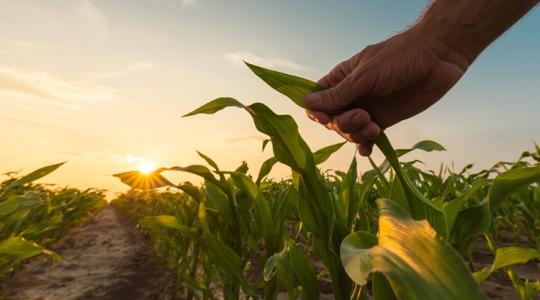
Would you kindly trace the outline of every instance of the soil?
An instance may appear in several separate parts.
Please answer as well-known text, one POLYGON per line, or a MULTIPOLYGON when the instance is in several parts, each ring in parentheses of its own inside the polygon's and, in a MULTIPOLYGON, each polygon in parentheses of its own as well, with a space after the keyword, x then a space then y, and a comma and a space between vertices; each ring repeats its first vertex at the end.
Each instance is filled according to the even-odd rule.
POLYGON ((56 252, 64 259, 66 263, 55 263, 54 265, 42 258, 32 260, 10 278, 5 281, 4 297, 8 299, 42 300, 96 299, 178 299, 175 294, 174 279, 155 259, 151 250, 147 248, 144 237, 129 220, 115 209, 109 206, 96 213, 88 222, 69 231, 64 238, 50 248, 56 252))

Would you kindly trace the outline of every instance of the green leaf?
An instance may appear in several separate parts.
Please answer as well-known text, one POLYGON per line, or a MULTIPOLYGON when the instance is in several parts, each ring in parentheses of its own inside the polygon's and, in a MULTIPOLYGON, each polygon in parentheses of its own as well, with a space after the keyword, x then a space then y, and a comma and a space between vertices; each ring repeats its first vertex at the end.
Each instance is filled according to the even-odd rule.
POLYGON ((491 223, 491 209, 484 201, 483 203, 469 207, 459 213, 454 223, 450 237, 450 241, 457 243, 474 236, 480 234, 487 232, 491 223))
POLYGON ((492 209, 494 209, 511 193, 516 189, 523 186, 536 182, 540 182, 540 166, 535 167, 531 167, 512 169, 505 172, 497 176, 494 180, 489 191, 489 201, 492 209))
MULTIPOLYGON (((412 216, 416 219, 427 219, 434 228, 445 237, 449 234, 445 219, 444 214, 423 197, 417 189, 408 179, 401 169, 396 153, 391 146, 385 134, 381 133, 376 143, 395 170, 398 177, 407 195, 412 216)), ((324 89, 324 87, 306 79, 291 75, 270 70, 249 64, 246 65, 258 76, 269 85, 292 100, 301 107, 304 107, 303 98, 306 93, 324 89)), ((295 165, 300 160, 309 163, 305 157, 298 156, 293 159, 289 157, 282 161, 285 157, 278 157, 279 153, 274 156, 281 162, 289 166, 298 172, 305 165, 295 165)), ((444 148, 435 142, 431 141, 424 141, 415 145, 419 149, 437 150, 444 148)), ((271 135, 267 129, 259 125, 264 122, 259 121, 256 115, 250 112, 254 118, 257 127, 261 132, 271 135)), ((304 148, 303 145, 296 144, 291 149, 292 154, 299 154, 303 151, 295 151, 304 148)), ((262 104, 256 103, 248 107, 248 110, 261 106, 262 104)), ((290 127, 297 131, 296 123, 290 127)), ((273 121, 274 130, 278 123, 273 121)), ((280 125, 281 129, 286 125, 280 125)), ((273 151, 276 153, 276 146, 273 151)), ((274 117, 271 119, 278 119, 274 117)))
POLYGON ((445 203, 442 209, 445 215, 449 230, 452 231, 456 220, 464 204, 468 199, 487 185, 491 181, 483 178, 479 178, 473 182, 472 186, 469 190, 459 197, 449 202, 445 203))
POLYGON ((265 160, 261 166, 261 167, 256 181, 258 185, 271 171, 273 167, 278 161, 275 157, 272 157, 266 160, 265 160))
POLYGON ((256 184, 247 176, 245 174, 237 173, 231 173, 231 177, 232 176, 238 188, 245 192, 248 197, 252 200, 255 206, 255 213, 256 221, 259 225, 261 229, 261 233, 264 238, 269 239, 270 228, 272 224, 272 216, 270 208, 266 200, 256 184))
POLYGON ((223 109, 227 107, 234 106, 242 108, 244 107, 243 104, 232 98, 226 97, 222 97, 213 100, 204 105, 189 113, 184 115, 183 117, 192 116, 198 114, 212 114, 223 109))
POLYGON ((373 273, 372 276, 372 284, 373 296, 374 300, 395 300, 397 299, 393 292, 389 282, 388 281, 384 276, 383 274, 379 273, 373 273))
POLYGON ((537 249, 518 247, 507 247, 503 248, 500 248, 496 250, 494 262, 490 268, 477 272, 473 274, 477 282, 482 282, 494 272, 499 269, 511 266, 518 264, 522 264, 526 263, 530 260, 540 258, 540 253, 537 249))
POLYGON ((38 255, 42 253, 44 249, 33 241, 29 241, 20 236, 12 237, 7 239, 0 242, 0 255, 16 258, 22 260, 38 255))
POLYGON ((318 150, 314 153, 313 154, 315 162, 318 165, 324 162, 334 153, 341 149, 346 143, 347 142, 342 142, 325 147, 318 150))
POLYGON ((418 150, 422 150, 427 152, 436 151, 446 151, 446 150, 443 146, 436 142, 431 140, 424 140, 415 144, 415 145, 408 149, 396 149, 396 153, 399 157, 408 153, 416 149, 418 150))
POLYGON ((340 202, 344 205, 345 228, 351 228, 358 210, 358 206, 360 201, 359 199, 357 179, 357 166, 356 157, 354 157, 349 167, 349 169, 346 175, 343 179, 340 186, 339 193, 340 202))
POLYGON ((219 171, 219 168, 215 161, 208 156, 203 153, 199 151, 197 151, 198 155, 202 158, 212 167, 217 171, 219 171))
POLYGON ((224 273, 235 277, 240 283, 245 292, 251 295, 255 295, 255 293, 246 280, 243 273, 243 268, 244 266, 240 257, 238 254, 209 231, 205 230, 202 235, 209 256, 213 263, 222 269, 224 273))
POLYGON ((361 232, 351 234, 343 242, 341 248, 342 261, 348 274, 357 284, 364 285, 369 274, 373 272, 380 272, 387 278, 397 298, 402 299, 486 299, 479 287, 469 272, 463 260, 453 248, 447 242, 440 238, 426 221, 416 221, 407 215, 405 211, 392 201, 380 198, 377 202, 380 211, 379 222, 379 237, 377 246, 374 236, 361 232))
POLYGON ((21 178, 14 181, 9 184, 0 195, 0 196, 6 191, 16 186, 24 185, 30 183, 43 177, 51 173, 57 169, 64 164, 66 163, 64 162, 56 164, 40 168, 26 175, 21 178))
POLYGON ((197 175, 212 183, 225 193, 228 196, 232 198, 230 186, 226 182, 218 180, 213 174, 206 166, 200 165, 189 165, 191 166, 183 167, 177 166, 166 169, 172 171, 177 171, 186 172, 197 175))
POLYGON ((269 258, 266 262, 263 270, 263 274, 265 281, 270 281, 274 275, 277 275, 278 280, 282 282, 286 287, 289 295, 289 299, 296 299, 297 295, 295 289, 297 284, 293 268, 291 264, 288 248, 286 247, 280 252, 275 254, 269 258))
POLYGON ((304 295, 303 299, 312 299, 316 300, 319 299, 319 282, 317 278, 317 275, 312 265, 306 256, 300 252, 298 247, 292 243, 291 243, 289 247, 289 253, 291 265, 295 275, 303 289, 304 295))
POLYGON ((175 216, 169 215, 159 215, 155 216, 148 216, 143 218, 140 223, 142 227, 152 229, 162 229, 164 228, 169 229, 173 229, 177 230, 183 234, 192 235, 196 233, 196 229, 180 224, 175 216))
POLYGON ((400 180, 401 186, 406 195, 410 215, 417 220, 426 219, 435 230, 444 237, 448 237, 449 233, 444 213, 436 207, 422 195, 418 189, 410 180, 403 171, 397 155, 383 131, 376 140, 376 144, 383 153, 393 168, 396 173, 397 179, 400 180))
POLYGON ((185 182, 181 184, 180 184, 176 187, 181 190, 185 193, 189 195, 195 200, 199 203, 203 201, 203 196, 199 188, 193 185, 193 184, 189 182, 185 182))
POLYGON ((299 106, 303 108, 305 107, 304 102, 304 95, 310 92, 323 90, 325 87, 311 81, 295 76, 263 68, 252 64, 246 63, 247 66, 260 78, 270 86, 279 92, 288 97, 299 106))

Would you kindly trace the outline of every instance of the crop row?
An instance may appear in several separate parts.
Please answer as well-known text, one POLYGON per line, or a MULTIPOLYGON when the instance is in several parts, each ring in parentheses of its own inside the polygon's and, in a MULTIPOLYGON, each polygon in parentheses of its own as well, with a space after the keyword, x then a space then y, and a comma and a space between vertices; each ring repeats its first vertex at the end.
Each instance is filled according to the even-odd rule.
MULTIPOLYGON (((440 151, 445 149, 434 141, 423 141, 408 149, 394 149, 383 132, 375 143, 387 159, 378 166, 370 159, 373 169, 359 175, 355 157, 347 171, 322 172, 318 166, 343 145, 337 144, 313 152, 299 133, 297 125, 291 116, 277 114, 261 103, 246 105, 232 98, 218 98, 185 115, 212 114, 230 106, 244 109, 251 117, 257 130, 267 136, 273 151, 273 156, 264 162, 256 178, 250 175, 245 164, 232 171, 224 171, 207 155, 199 153, 209 166, 196 165, 158 169, 147 176, 135 171, 115 175, 134 189, 115 200, 114 204, 140 223, 152 236, 157 251, 175 271, 188 299, 222 297, 226 299, 253 298, 275 299, 280 291, 286 290, 290 298, 318 299, 321 289, 330 288, 335 299, 367 299, 368 295, 378 299, 485 299, 479 284, 494 273, 504 271, 522 299, 531 299, 540 289, 540 282, 520 278, 512 270, 512 265, 539 258, 540 176, 540 149, 523 153, 517 162, 499 163, 491 169, 469 174, 470 165, 458 173, 442 166, 439 172, 425 171, 417 167, 418 161, 400 162, 398 158, 413 150, 440 151), (485 237, 486 245, 493 253, 494 261, 490 267, 475 270, 471 253, 479 237, 485 237), (204 183, 201 188, 188 183, 174 184, 161 174, 165 171, 187 172, 203 177, 204 183), (283 182, 273 182, 266 177, 277 162, 291 168, 291 179, 283 182), (496 241, 509 232, 516 238, 524 237, 529 244, 498 248, 496 241), (167 186, 167 191, 152 191, 167 186)), ((264 81, 302 107, 304 94, 324 88, 311 81, 248 64, 251 70, 264 81)))

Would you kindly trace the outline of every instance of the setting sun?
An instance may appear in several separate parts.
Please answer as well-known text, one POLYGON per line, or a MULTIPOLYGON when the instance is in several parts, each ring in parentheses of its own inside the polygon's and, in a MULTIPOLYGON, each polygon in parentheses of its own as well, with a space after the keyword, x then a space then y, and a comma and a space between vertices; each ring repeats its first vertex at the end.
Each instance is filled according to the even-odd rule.
POLYGON ((156 165, 153 163, 148 161, 144 161, 138 166, 138 170, 144 174, 146 174, 150 173, 156 169, 156 165))

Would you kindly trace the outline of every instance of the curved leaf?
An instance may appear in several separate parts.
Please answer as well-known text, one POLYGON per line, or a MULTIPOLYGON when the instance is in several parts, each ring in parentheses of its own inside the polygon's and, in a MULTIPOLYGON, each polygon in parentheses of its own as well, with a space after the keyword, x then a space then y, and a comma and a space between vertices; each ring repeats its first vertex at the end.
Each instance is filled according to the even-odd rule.
POLYGON ((128 185, 132 188, 137 189, 142 189, 144 190, 153 189, 170 186, 172 187, 176 186, 173 184, 160 174, 166 168, 161 168, 159 169, 147 174, 145 174, 139 171, 131 171, 115 174, 112 176, 119 178, 124 184, 128 185))
POLYGON ((245 106, 233 98, 226 97, 222 97, 213 100, 200 107, 193 111, 189 113, 184 115, 183 117, 192 116, 198 114, 212 114, 223 109, 227 107, 234 106, 242 108, 245 106))
POLYGON ((379 223, 379 238, 377 246, 373 235, 362 232, 353 233, 344 240, 341 247, 341 257, 346 270, 353 280, 363 286, 371 272, 380 272, 387 278, 397 298, 402 299, 486 299, 471 275, 462 259, 452 247, 437 235, 426 221, 416 221, 407 215, 405 211, 392 201, 380 198, 377 202, 380 210, 379 223))
POLYGON ((495 178, 491 187, 489 191, 489 201, 492 209, 498 206, 511 192, 520 187, 526 185, 536 182, 540 182, 540 166, 535 167, 531 167, 512 169, 505 172, 499 175, 495 178))
POLYGON ((328 146, 325 147, 320 149, 313 153, 314 159, 316 164, 318 165, 324 162, 334 153, 342 148, 346 143, 347 142, 341 142, 343 143, 339 143, 328 146))
POLYGON ((506 247, 504 248, 500 248, 496 250, 495 258, 493 263, 491 267, 475 273, 473 275, 478 282, 482 282, 490 275, 495 271, 502 268, 518 264, 522 264, 526 263, 530 260, 540 258, 540 253, 537 249, 518 247, 506 247))

